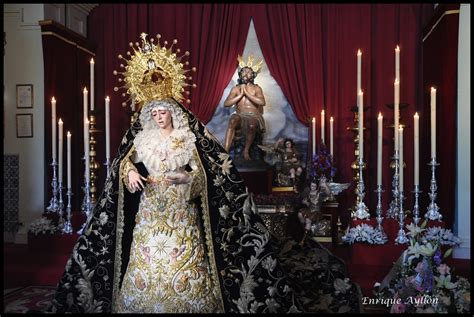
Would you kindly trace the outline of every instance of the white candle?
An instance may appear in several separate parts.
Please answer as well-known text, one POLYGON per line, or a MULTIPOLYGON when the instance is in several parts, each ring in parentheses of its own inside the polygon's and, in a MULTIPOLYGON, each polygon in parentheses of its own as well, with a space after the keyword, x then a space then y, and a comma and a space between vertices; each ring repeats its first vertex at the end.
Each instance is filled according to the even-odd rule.
POLYGON ((431 89, 431 158, 435 158, 436 156, 436 90, 433 86, 431 89))
POLYGON ((363 158, 363 92, 359 90, 358 98, 359 102, 358 103, 358 117, 359 115, 358 122, 358 127, 359 145, 359 156, 361 161, 363 158))
POLYGON ((362 53, 360 49, 359 48, 357 55, 357 91, 358 93, 361 89, 361 57, 362 53))
POLYGON ((324 145, 325 141, 325 112, 323 109, 321 112, 321 136, 322 142, 324 145))
POLYGON ((52 109, 51 107, 52 115, 52 160, 55 161, 56 159, 56 115, 56 101, 54 97, 52 97, 51 103, 52 109))
POLYGON ((71 134, 69 130, 67 133, 67 188, 70 189, 71 189, 71 134))
POLYGON ((63 122, 61 118, 60 118, 58 122, 58 182, 62 184, 63 178, 63 122))
MULTIPOLYGON (((90 163, 89 146, 85 146, 85 178, 87 183, 89 181, 90 173, 90 163)), ((84 125, 85 137, 88 144, 89 136, 89 121, 90 120, 86 119, 84 125)))
POLYGON ((107 161, 110 157, 110 100, 108 96, 105 99, 105 117, 106 141, 106 159, 107 161))
POLYGON ((333 157, 334 156, 333 151, 333 128, 334 120, 332 116, 330 118, 330 155, 333 157))
POLYGON ((403 172, 404 168, 403 167, 404 162, 403 153, 403 128, 404 127, 400 126, 398 132, 399 130, 399 191, 402 192, 403 192, 403 179, 404 181, 403 172))
POLYGON ((84 119, 88 118, 88 92, 86 88, 87 87, 84 87, 83 94, 83 115, 84 119))
POLYGON ((90 109, 92 111, 94 111, 94 60, 95 59, 91 58, 90 63, 90 88, 91 92, 90 96, 91 100, 90 109))
POLYGON ((400 83, 400 49, 398 45, 397 46, 395 49, 395 77, 400 83))
POLYGON ((394 83, 394 146, 395 152, 398 148, 398 144, 399 145, 398 141, 398 137, 399 117, 399 81, 396 79, 394 83))
POLYGON ((313 117, 312 120, 312 155, 315 156, 316 152, 316 145, 315 141, 316 137, 316 126, 315 117, 313 117))
POLYGON ((383 117, 381 113, 379 113, 377 120, 378 125, 377 144, 377 185, 382 185, 382 148, 383 132, 382 125, 383 121, 383 117))
POLYGON ((414 118, 414 186, 419 185, 419 117, 418 113, 415 113, 414 118))

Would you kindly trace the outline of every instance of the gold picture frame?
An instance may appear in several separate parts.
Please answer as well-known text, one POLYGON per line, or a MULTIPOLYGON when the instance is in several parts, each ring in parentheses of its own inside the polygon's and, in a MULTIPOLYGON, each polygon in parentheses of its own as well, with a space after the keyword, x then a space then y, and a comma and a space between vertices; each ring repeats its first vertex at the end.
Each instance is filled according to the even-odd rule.
POLYGON ((33 108, 34 103, 33 92, 33 85, 31 84, 20 84, 16 85, 16 105, 18 109, 26 109, 33 108))
POLYGON ((33 136, 33 114, 16 114, 16 134, 17 138, 32 138, 33 136))

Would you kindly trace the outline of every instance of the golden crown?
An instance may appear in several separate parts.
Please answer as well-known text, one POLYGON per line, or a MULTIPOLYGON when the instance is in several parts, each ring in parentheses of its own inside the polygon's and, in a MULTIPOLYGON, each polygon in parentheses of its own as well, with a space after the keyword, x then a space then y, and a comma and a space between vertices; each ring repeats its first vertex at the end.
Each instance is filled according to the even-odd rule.
MULTIPOLYGON (((175 38, 169 48, 165 46, 169 43, 165 40, 162 47, 159 42, 161 35, 157 34, 158 43, 155 46, 153 37, 148 42, 146 33, 140 33, 141 43, 135 42, 136 50, 132 42, 128 44, 133 50, 132 54, 128 51, 129 61, 120 54, 117 58, 125 60, 126 65, 120 64, 120 68, 125 68, 125 72, 118 72, 114 69, 114 75, 122 74, 123 78, 118 78, 119 82, 124 82, 123 87, 113 87, 116 92, 119 88, 126 89, 126 93, 121 94, 125 97, 128 93, 129 97, 127 101, 131 99, 140 106, 152 100, 162 100, 168 98, 173 98, 179 101, 184 100, 183 93, 189 95, 189 91, 185 91, 184 87, 191 86, 195 88, 195 84, 187 84, 185 80, 192 80, 192 76, 186 77, 186 73, 191 70, 183 67, 188 66, 190 62, 181 63, 181 59, 185 56, 189 56, 189 52, 186 51, 182 56, 176 56, 181 50, 177 49, 175 54, 172 49, 177 42, 175 38)), ((190 68, 194 73, 197 68, 190 68)), ((121 104, 126 107, 126 101, 121 104)), ((188 98, 187 103, 191 102, 188 98)))
POLYGON ((253 55, 249 55, 247 58, 247 62, 246 63, 242 57, 239 54, 237 59, 239 63, 239 70, 244 67, 246 67, 250 68, 257 74, 259 73, 262 68, 263 64, 263 59, 254 65, 254 63, 255 59, 253 55))

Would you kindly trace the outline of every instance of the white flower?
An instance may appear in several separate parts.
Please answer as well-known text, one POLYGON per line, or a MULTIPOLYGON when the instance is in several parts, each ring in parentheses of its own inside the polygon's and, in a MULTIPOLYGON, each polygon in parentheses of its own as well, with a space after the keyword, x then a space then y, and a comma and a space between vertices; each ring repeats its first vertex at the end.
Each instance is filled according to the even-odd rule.
POLYGON ((418 226, 413 223, 410 224, 405 227, 410 231, 408 233, 411 237, 415 238, 416 237, 424 231, 426 230, 418 226))
POLYGON ((221 169, 223 175, 228 175, 230 173, 230 169, 232 166, 232 160, 226 159, 225 159, 223 163, 220 165, 221 169))

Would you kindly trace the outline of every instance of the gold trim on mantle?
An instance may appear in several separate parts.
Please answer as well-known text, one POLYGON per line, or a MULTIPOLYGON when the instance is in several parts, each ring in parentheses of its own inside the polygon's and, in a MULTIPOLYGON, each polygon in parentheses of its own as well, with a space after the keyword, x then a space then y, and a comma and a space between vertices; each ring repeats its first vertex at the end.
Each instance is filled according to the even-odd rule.
POLYGON ((430 30, 422 40, 423 43, 429 36, 433 31, 435 28, 441 21, 444 17, 446 15, 455 14, 459 14, 460 12, 459 8, 458 10, 448 10, 444 12, 434 24, 431 28, 430 30))

